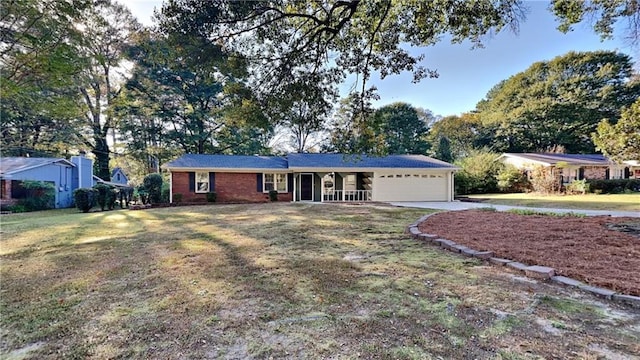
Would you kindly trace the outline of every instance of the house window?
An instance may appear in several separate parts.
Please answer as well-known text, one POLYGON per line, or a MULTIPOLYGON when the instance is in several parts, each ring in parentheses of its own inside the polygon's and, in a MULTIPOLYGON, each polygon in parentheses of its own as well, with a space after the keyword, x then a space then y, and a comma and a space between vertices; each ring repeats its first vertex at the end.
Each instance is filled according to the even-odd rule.
POLYGON ((275 190, 280 193, 284 193, 288 192, 288 187, 287 174, 283 173, 264 173, 263 176, 263 192, 268 192, 272 190, 275 190))
POLYGON ((196 172, 196 192, 199 193, 204 193, 209 192, 209 173, 207 172, 196 172))

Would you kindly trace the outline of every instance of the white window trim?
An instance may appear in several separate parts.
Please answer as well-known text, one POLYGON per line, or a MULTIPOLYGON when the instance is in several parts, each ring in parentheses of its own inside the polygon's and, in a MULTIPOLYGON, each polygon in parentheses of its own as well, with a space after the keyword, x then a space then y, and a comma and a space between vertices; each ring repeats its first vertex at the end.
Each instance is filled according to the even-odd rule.
POLYGON ((278 175, 284 175, 285 190, 283 191, 278 191, 278 193, 287 193, 289 192, 288 185, 288 174, 286 173, 263 173, 262 176, 263 193, 267 193, 270 191, 266 189, 266 183, 265 179, 266 175, 273 175, 274 180, 273 182, 273 186, 274 190, 278 190, 278 181, 277 179, 278 175))
POLYGON ((210 189, 209 172, 195 172, 195 192, 198 193, 208 193, 210 189), (207 187, 206 191, 200 190, 198 184, 198 174, 206 174, 206 181, 207 187))

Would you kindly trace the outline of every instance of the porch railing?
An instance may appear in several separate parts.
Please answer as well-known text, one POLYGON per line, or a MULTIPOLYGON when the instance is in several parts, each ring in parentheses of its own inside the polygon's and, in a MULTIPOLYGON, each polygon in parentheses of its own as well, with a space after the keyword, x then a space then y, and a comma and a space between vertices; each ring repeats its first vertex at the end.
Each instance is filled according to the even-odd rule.
POLYGON ((372 190, 328 190, 323 193, 323 201, 328 202, 349 202, 368 201, 372 200, 372 190))

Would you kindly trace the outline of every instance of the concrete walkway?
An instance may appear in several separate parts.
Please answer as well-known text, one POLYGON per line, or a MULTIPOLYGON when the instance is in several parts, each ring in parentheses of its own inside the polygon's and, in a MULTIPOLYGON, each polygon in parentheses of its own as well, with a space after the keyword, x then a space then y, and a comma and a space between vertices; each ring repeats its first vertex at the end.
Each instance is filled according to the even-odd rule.
POLYGON ((499 211, 507 211, 513 209, 520 209, 554 213, 570 213, 583 214, 589 216, 606 216, 608 215, 614 217, 640 217, 640 212, 628 211, 589 210, 585 209, 569 209, 547 208, 533 207, 515 206, 467 202, 454 201, 452 202, 391 202, 390 204, 394 206, 432 209, 452 211, 464 210, 478 208, 493 208, 499 211))

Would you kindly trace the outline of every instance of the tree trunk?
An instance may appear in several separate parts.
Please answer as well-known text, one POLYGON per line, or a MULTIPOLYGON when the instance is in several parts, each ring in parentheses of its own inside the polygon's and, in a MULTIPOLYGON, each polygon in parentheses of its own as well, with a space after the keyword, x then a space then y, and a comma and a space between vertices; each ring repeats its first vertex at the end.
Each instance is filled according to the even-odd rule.
POLYGON ((105 138, 100 139, 95 137, 95 145, 92 151, 96 158, 96 166, 97 172, 95 175, 106 181, 110 181, 110 172, 109 168, 110 154, 108 145, 105 138))

